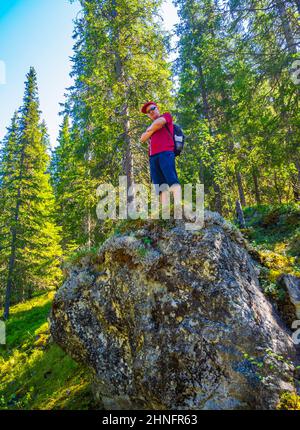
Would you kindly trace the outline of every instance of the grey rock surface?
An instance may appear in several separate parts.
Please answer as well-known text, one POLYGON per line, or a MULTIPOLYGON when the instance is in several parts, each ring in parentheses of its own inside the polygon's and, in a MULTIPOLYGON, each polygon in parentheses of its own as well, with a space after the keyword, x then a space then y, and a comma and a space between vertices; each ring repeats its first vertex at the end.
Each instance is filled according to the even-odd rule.
POLYGON ((109 238, 101 247, 95 257, 86 257, 70 269, 69 277, 56 294, 51 313, 51 333, 55 341, 76 360, 90 366, 94 375, 94 392, 100 407, 107 409, 189 409, 275 409, 281 392, 293 390, 293 361, 295 352, 290 334, 262 292, 258 281, 259 267, 249 254, 251 248, 240 232, 216 213, 205 211, 205 224, 201 231, 189 232, 178 221, 163 227, 156 220, 144 221, 141 228, 109 238))

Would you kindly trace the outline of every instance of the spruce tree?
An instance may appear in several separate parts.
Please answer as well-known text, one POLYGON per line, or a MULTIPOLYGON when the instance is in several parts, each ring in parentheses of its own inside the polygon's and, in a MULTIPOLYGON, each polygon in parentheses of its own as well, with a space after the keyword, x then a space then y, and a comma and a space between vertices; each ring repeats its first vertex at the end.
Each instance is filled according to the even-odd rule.
POLYGON ((50 181, 49 168, 50 158, 47 152, 49 146, 45 124, 41 122, 40 115, 36 71, 31 67, 26 79, 23 104, 19 112, 19 122, 14 115, 12 125, 5 140, 1 162, 1 186, 2 204, 5 214, 2 218, 5 234, 5 251, 1 252, 2 271, 1 282, 1 289, 5 291, 4 318, 8 319, 10 303, 31 298, 35 291, 45 289, 56 285, 61 278, 60 261, 61 254, 59 230, 54 221, 54 196, 50 181))

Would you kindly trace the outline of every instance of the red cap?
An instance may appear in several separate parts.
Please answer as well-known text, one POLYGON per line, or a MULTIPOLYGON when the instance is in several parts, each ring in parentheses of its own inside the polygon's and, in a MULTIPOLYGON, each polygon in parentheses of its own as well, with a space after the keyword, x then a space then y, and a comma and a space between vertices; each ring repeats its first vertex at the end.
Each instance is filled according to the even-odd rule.
POLYGON ((141 111, 142 113, 146 114, 147 107, 150 105, 155 105, 157 108, 157 104, 155 102, 151 101, 150 101, 146 103, 145 103, 142 108, 141 111))

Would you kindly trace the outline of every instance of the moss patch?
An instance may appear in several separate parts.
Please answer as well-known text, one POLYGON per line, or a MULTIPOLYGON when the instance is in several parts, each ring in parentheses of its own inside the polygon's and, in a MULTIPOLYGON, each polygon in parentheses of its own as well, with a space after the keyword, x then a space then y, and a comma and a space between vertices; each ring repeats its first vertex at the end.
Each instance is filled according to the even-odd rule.
POLYGON ((276 409, 283 410, 300 410, 300 396, 295 393, 286 392, 282 394, 282 395, 276 409))

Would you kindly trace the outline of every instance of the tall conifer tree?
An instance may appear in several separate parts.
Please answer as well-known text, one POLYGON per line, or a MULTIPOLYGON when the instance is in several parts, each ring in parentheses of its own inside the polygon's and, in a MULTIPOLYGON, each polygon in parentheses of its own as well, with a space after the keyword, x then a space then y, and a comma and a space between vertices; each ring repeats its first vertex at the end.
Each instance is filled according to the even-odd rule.
POLYGON ((4 317, 8 319, 10 303, 30 298, 35 291, 56 285, 61 278, 60 262, 61 250, 59 243, 59 230, 54 222, 54 197, 52 188, 50 184, 50 176, 48 171, 50 159, 48 152, 49 147, 45 124, 41 123, 40 116, 36 73, 34 68, 30 68, 25 85, 25 92, 22 106, 19 113, 19 120, 14 116, 11 127, 5 140, 1 160, 1 193, 4 212, 1 216, 1 222, 3 226, 1 240, 4 248, 0 250, 1 256, 1 291, 5 292, 4 317))

